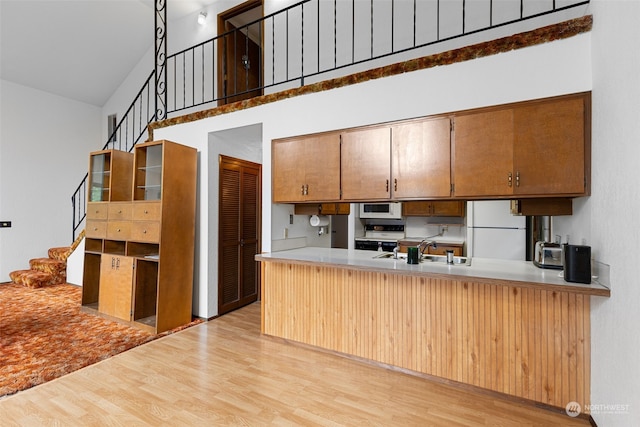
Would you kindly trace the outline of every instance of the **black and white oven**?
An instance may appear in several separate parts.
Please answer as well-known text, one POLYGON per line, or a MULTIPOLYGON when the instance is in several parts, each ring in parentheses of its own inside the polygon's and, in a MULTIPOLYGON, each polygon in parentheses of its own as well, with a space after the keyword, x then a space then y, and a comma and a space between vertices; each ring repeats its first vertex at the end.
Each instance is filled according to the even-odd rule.
POLYGON ((355 249, 377 251, 391 252, 397 246, 397 242, 405 237, 404 224, 367 224, 365 227, 365 235, 362 237, 357 237, 355 240, 355 249))

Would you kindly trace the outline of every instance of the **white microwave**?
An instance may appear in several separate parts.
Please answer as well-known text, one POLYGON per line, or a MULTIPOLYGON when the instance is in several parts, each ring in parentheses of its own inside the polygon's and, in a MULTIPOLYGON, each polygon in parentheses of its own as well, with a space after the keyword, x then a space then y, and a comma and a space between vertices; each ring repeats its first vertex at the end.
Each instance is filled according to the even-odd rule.
POLYGON ((402 219, 402 202, 390 202, 388 203, 360 203, 360 218, 369 219, 402 219))

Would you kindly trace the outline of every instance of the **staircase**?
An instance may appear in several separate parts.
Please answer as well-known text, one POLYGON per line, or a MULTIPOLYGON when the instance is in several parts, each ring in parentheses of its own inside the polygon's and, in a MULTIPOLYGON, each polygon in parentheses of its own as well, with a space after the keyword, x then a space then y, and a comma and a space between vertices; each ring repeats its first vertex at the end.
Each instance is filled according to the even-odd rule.
POLYGON ((56 247, 48 249, 48 258, 36 258, 29 260, 29 270, 19 270, 11 272, 9 276, 14 283, 23 285, 30 288, 39 288, 59 284, 66 283, 66 274, 67 260, 84 237, 84 230, 70 247, 56 247))

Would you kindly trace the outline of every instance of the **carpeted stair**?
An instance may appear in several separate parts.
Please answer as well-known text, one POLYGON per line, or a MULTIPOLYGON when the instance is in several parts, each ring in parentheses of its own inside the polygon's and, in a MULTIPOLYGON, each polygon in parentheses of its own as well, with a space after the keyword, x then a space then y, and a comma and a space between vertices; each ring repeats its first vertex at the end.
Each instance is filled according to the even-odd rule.
POLYGON ((29 265, 30 269, 13 271, 9 275, 11 279, 14 283, 23 285, 32 288, 38 288, 58 284, 66 283, 66 260, 72 251, 72 247, 57 247, 48 249, 48 258, 34 258, 29 261, 29 265))
POLYGON ((66 261, 84 238, 85 234, 84 229, 70 247, 56 247, 48 249, 48 258, 34 258, 29 261, 29 269, 13 271, 9 275, 11 279, 14 283, 23 285, 32 288, 39 288, 52 285, 66 283, 66 261))

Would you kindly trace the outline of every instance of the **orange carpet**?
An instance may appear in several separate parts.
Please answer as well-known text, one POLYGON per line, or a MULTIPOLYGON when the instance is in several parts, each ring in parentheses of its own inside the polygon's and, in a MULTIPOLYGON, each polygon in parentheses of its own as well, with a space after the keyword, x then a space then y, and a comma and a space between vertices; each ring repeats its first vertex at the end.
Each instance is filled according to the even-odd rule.
MULTIPOLYGON (((87 313, 80 312, 82 287, 66 284, 60 284, 34 289, 12 283, 0 284, 0 398, 51 380, 107 358, 152 340, 159 336, 87 313)), ((201 319, 191 324, 203 322, 201 319)))

